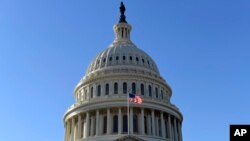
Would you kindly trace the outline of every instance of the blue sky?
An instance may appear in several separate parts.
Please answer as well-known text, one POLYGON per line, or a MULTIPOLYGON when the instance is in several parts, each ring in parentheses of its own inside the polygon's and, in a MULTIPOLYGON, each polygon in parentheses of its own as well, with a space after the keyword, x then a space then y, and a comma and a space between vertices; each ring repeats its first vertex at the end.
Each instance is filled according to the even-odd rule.
MULTIPOLYGON (((133 26, 131 37, 134 43, 149 54, 155 60, 162 75, 171 86, 173 90, 172 102, 179 107, 184 116, 183 129, 183 135, 184 141, 225 141, 229 140, 229 124, 250 124, 249 102, 250 76, 250 0, 190 0, 186 1, 162 0, 142 1, 125 0, 127 21, 133 26)), ((60 0, 1 0, 0 5, 0 129, 0 140, 12 141, 16 140, 23 141, 56 141, 63 141, 64 131, 62 119, 65 110, 74 102, 73 93, 74 87, 83 76, 89 63, 98 53, 106 48, 114 40, 113 25, 119 21, 119 0, 76 0, 72 1, 60 0)))

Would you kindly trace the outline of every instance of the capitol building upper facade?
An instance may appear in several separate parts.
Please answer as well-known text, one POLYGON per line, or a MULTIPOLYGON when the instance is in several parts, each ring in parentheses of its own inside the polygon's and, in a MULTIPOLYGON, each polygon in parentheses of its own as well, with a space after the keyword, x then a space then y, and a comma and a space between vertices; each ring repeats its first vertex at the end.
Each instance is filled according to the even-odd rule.
POLYGON ((183 117, 178 108, 170 102, 172 94, 171 88, 161 76, 156 64, 152 58, 146 53, 135 45, 130 39, 130 34, 132 27, 127 22, 124 14, 125 10, 123 3, 121 3, 120 10, 121 14, 119 22, 114 25, 115 38, 113 42, 110 46, 96 56, 94 60, 90 64, 85 75, 76 86, 74 90, 75 103, 66 111, 63 118, 65 131, 64 141, 182 141, 182 125, 183 117), (138 104, 129 102, 129 109, 128 106, 128 93, 135 93, 140 96, 143 100, 142 104, 138 104))

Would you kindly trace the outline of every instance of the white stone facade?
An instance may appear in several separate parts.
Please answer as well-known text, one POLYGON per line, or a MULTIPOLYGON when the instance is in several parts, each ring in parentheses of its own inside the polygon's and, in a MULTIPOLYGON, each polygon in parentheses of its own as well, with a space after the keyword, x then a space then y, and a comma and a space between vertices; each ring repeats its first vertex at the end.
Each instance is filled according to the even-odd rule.
POLYGON ((133 44, 130 39, 131 26, 127 23, 119 23, 114 26, 115 36, 114 42, 105 50, 98 55, 90 64, 86 74, 79 82, 74 91, 74 95, 76 102, 66 112, 64 116, 65 137, 65 141, 101 141, 124 140, 169 141, 182 141, 182 132, 181 128, 183 119, 182 115, 176 106, 171 104, 170 100, 172 93, 170 86, 166 82, 160 75, 158 68, 152 58, 133 44), (129 103, 129 127, 128 124, 128 117, 127 96, 129 92, 134 92, 140 95, 143 99, 143 103, 139 104, 129 103), (129 130, 131 136, 127 136, 129 130))

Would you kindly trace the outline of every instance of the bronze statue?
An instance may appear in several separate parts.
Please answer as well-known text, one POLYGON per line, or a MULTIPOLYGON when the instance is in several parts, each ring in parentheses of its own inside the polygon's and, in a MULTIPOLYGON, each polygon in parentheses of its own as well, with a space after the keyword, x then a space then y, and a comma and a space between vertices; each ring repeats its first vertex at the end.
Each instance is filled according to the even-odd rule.
POLYGON ((124 15, 126 9, 123 3, 124 2, 121 2, 120 9, 121 16, 122 15, 124 15))
POLYGON ((127 23, 125 14, 124 14, 126 9, 123 3, 124 2, 121 2, 120 7, 120 14, 121 12, 119 23, 127 23))

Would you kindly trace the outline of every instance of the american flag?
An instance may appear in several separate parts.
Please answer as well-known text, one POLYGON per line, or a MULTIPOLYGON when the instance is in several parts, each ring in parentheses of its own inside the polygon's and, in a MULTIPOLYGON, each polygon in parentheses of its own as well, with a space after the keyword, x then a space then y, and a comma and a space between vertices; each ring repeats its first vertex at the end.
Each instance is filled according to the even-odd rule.
POLYGON ((141 104, 143 100, 142 99, 141 97, 133 93, 129 93, 129 101, 134 103, 141 104))

